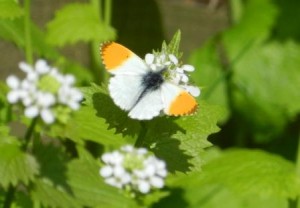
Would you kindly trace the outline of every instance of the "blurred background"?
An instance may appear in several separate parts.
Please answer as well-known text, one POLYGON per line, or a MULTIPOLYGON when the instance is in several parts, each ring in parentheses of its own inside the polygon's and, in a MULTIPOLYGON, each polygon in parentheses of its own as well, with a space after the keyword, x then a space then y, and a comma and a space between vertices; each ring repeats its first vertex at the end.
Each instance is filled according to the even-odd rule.
MULTIPOLYGON (((195 65, 196 70, 192 75, 193 82, 202 88, 200 99, 222 107, 223 116, 219 123, 222 130, 208 139, 213 143, 223 148, 234 147, 259 148, 281 155, 290 160, 295 160, 300 123, 299 115, 300 105, 300 0, 157 0, 113 0, 111 10, 111 27, 115 29, 115 36, 110 36, 131 49, 142 57, 148 52, 159 49, 163 40, 169 41, 176 31, 180 29, 182 33, 181 50, 184 54, 183 62, 195 65)), ((80 67, 69 69, 81 79, 83 85, 92 81, 97 83, 101 73, 93 78, 89 74, 94 73, 87 70, 101 65, 99 58, 92 55, 93 42, 79 39, 72 42, 61 44, 48 38, 49 43, 45 43, 36 55, 49 58, 52 62, 59 62, 55 55, 50 55, 48 44, 69 60, 76 61, 80 67)), ((1 20, 0 24, 1 80, 5 80, 10 73, 19 73, 17 65, 24 57, 22 42, 18 43, 8 31, 6 20, 1 20)), ((50 1, 32 0, 32 19, 42 31, 38 37, 51 36, 51 23, 59 10, 65 7, 71 1, 64 0, 54 0, 50 1)), ((78 23, 77 27, 83 27, 85 23, 78 23)), ((72 1, 73 2, 87 3, 90 1, 72 1)), ((96 46, 101 42, 97 41, 96 46)))

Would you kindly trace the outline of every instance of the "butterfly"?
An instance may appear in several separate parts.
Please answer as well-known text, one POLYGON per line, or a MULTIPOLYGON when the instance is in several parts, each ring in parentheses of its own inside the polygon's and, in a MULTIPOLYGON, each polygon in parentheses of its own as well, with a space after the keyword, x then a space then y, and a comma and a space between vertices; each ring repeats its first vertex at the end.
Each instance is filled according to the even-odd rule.
POLYGON ((179 116, 193 114, 196 110, 198 105, 196 99, 186 90, 182 87, 171 81, 167 78, 169 70, 165 67, 154 71, 146 62, 130 50, 124 46, 115 42, 108 42, 110 43, 105 43, 100 46, 101 55, 103 63, 107 71, 113 75, 109 80, 108 89, 111 97, 116 105, 122 109, 129 112, 128 117, 139 120, 149 120, 159 115, 163 112, 167 115, 172 116, 179 116))

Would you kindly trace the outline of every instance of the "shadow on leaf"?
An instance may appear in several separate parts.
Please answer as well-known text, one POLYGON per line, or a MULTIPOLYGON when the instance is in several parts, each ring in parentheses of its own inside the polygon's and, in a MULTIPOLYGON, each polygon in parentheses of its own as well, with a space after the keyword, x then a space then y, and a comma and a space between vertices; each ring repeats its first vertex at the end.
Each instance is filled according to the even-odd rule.
POLYGON ((124 136, 127 136, 136 137, 140 129, 140 124, 138 121, 130 119, 125 111, 122 110, 114 104, 111 98, 106 94, 101 92, 98 92, 93 94, 92 98, 94 107, 97 112, 96 115, 105 119, 109 126, 108 129, 116 128, 116 133, 120 133, 124 136))
POLYGON ((67 164, 69 160, 65 154, 64 156, 64 154, 60 147, 50 143, 44 143, 39 140, 40 141, 35 141, 35 146, 33 154, 35 155, 37 160, 40 165, 40 177, 49 179, 53 184, 54 186, 59 187, 59 186, 65 188, 63 189, 69 193, 69 194, 73 194, 71 189, 67 182, 67 178, 66 174, 67 170, 66 164, 67 164))
POLYGON ((172 172, 179 171, 184 172, 188 171, 191 164, 187 161, 192 158, 192 157, 184 153, 182 149, 180 149, 180 140, 176 139, 175 136, 178 132, 185 134, 185 130, 175 123, 176 118, 164 117, 160 117, 155 119, 148 123, 147 127, 147 132, 144 139, 144 144, 147 144, 147 146, 155 146, 152 150, 156 156, 166 161, 168 165, 168 171, 172 172))
POLYGON ((179 188, 173 188, 169 196, 164 198, 157 203, 156 203, 151 207, 155 208, 159 208, 162 207, 166 208, 170 207, 174 207, 175 203, 176 205, 176 207, 184 208, 189 207, 189 205, 187 201, 183 198, 184 194, 184 193, 183 189, 179 188))

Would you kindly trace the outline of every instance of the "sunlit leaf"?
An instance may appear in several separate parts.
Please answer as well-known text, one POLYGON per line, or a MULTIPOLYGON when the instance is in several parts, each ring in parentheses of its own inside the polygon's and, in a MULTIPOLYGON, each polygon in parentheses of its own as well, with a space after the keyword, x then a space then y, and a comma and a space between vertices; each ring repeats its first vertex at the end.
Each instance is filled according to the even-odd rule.
POLYGON ((23 10, 17 2, 18 1, 10 0, 0 0, 0 18, 7 18, 11 19, 19 17, 23 15, 23 10))
POLYGON ((210 134, 216 133, 219 129, 217 126, 217 122, 222 114, 222 110, 218 107, 206 104, 205 102, 200 102, 198 112, 191 116, 185 116, 178 118, 165 118, 167 117, 158 118, 150 122, 146 126, 146 134, 142 144, 152 147, 157 156, 167 161, 168 165, 168 170, 172 172, 177 171, 186 171, 196 168, 201 168, 202 161, 200 156, 204 149, 212 145, 207 139, 210 134))
POLYGON ((117 207, 124 208, 128 207, 132 208, 137 207, 134 201, 120 192, 121 191, 106 184, 105 184, 103 180, 99 174, 100 167, 98 162, 94 159, 85 151, 85 150, 79 149, 80 159, 74 160, 68 164, 69 168, 68 175, 68 180, 71 187, 75 196, 80 202, 83 206, 94 207, 117 207))
POLYGON ((81 41, 91 41, 93 40, 101 42, 114 39, 115 37, 115 33, 114 29, 110 26, 104 24, 98 16, 95 10, 91 4, 85 4, 76 3, 72 4, 69 4, 63 8, 57 11, 55 18, 48 24, 47 29, 48 27, 47 39, 50 43, 54 45, 61 46, 68 44, 72 44, 81 41))
POLYGON ((0 125, 0 138, 1 136, 0 145, 0 179, 1 177, 0 183, 3 187, 7 188, 11 184, 15 186, 20 182, 23 182, 24 184, 28 184, 30 180, 33 180, 34 176, 39 173, 39 166, 35 158, 30 154, 25 152, 21 149, 21 145, 18 139, 14 137, 8 135, 8 128, 0 125))

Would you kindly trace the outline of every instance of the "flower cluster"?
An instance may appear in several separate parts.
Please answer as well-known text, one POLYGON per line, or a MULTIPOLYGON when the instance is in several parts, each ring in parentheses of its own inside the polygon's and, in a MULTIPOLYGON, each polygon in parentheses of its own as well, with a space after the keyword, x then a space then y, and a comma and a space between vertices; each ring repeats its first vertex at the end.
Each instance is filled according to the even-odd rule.
POLYGON ((26 75, 24 79, 22 80, 13 75, 9 76, 6 81, 11 90, 7 95, 8 102, 12 104, 20 102, 25 106, 25 116, 29 118, 40 116, 45 123, 49 124, 54 122, 57 116, 60 112, 56 112, 60 109, 64 108, 76 110, 80 107, 79 103, 83 97, 82 93, 77 89, 73 87, 75 80, 74 76, 69 74, 65 75, 60 74, 56 68, 53 68, 48 65, 45 60, 38 60, 34 67, 24 62, 19 63, 19 67, 26 75))
POLYGON ((164 161, 157 159, 154 155, 149 155, 148 151, 144 148, 135 148, 131 145, 127 145, 122 147, 119 151, 114 151, 110 153, 106 153, 102 155, 102 159, 105 164, 100 170, 100 175, 105 178, 106 183, 121 189, 127 189, 143 193, 144 194, 149 192, 152 187, 157 188, 162 188, 164 185, 164 179, 167 174, 166 165, 164 161))
POLYGON ((191 65, 181 65, 178 60, 176 56, 173 54, 168 54, 164 52, 160 52, 162 53, 150 54, 151 53, 146 54, 145 59, 146 64, 154 71, 159 71, 165 69, 167 70, 167 75, 168 81, 180 86, 186 90, 192 95, 196 97, 200 95, 200 89, 197 87, 190 85, 188 85, 189 79, 188 75, 186 73, 194 71, 194 67, 191 65))

